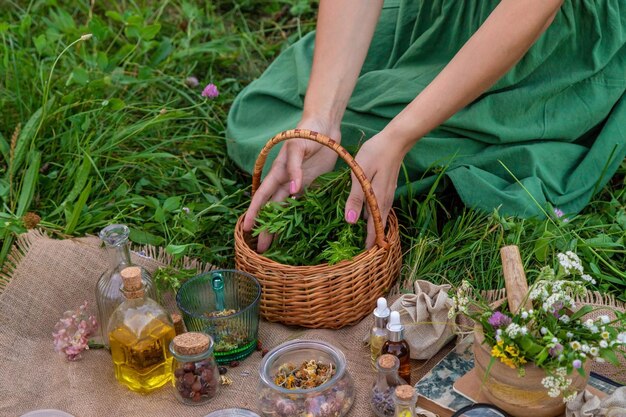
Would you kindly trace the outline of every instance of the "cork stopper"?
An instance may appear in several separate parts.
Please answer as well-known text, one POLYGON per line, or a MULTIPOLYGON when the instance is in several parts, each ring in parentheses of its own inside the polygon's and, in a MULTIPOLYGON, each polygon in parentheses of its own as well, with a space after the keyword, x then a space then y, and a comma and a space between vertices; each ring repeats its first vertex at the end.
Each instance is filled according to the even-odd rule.
POLYGON ((174 326, 174 328, 176 335, 179 335, 185 333, 186 331, 185 325, 182 318, 181 314, 175 312, 171 314, 171 316, 172 322, 174 326))
POLYGON ((401 385, 396 387, 395 392, 396 397, 400 400, 407 401, 407 400, 411 400, 413 396, 415 391, 413 387, 414 386, 406 385, 401 385))
POLYGON ((120 274, 123 282, 123 286, 124 294, 127 299, 132 299, 142 297, 144 294, 144 285, 143 287, 141 268, 134 266, 123 268, 120 274))
POLYGON ((211 340, 209 336, 203 333, 193 332, 187 332, 174 337, 173 341, 175 350, 178 354, 187 356, 196 355, 207 351, 211 343, 211 340))
POLYGON ((398 358, 393 355, 389 354, 383 354, 378 358, 378 362, 379 366, 383 369, 391 369, 395 367, 393 366, 396 366, 398 362, 398 358))

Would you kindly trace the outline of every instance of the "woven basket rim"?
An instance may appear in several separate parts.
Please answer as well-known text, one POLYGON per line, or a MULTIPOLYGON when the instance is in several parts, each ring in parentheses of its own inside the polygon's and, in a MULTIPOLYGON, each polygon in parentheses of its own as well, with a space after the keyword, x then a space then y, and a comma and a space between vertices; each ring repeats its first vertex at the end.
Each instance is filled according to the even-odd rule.
MULTIPOLYGON (((375 244, 369 249, 364 250, 351 259, 344 260, 332 265, 326 263, 314 265, 293 265, 281 263, 266 257, 250 247, 245 240, 236 239, 239 243, 243 245, 252 252, 254 257, 261 259, 269 265, 274 271, 276 266, 282 271, 303 273, 310 272, 318 273, 327 271, 332 272, 350 265, 354 263, 359 262, 364 258, 371 255, 375 256, 389 251, 389 248, 384 248, 375 244)), ((385 237, 388 237, 395 233, 399 232, 397 217, 392 207, 388 215, 385 237), (395 223, 395 232, 390 227, 390 223, 395 223)), ((250 232, 243 232, 243 226, 242 226, 245 213, 239 217, 235 227, 235 231, 241 231, 243 236, 250 232)))

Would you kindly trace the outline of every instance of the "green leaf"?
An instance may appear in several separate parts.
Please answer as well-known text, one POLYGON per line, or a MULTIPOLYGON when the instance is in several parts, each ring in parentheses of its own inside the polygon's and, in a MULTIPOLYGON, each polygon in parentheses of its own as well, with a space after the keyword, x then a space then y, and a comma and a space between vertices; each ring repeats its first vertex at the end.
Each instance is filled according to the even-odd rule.
POLYGON ((610 248, 623 247, 623 245, 619 243, 614 241, 611 237, 603 233, 601 233, 595 237, 587 239, 584 242, 588 245, 594 248, 610 248))
POLYGON ((108 64, 108 58, 105 52, 99 51, 97 54, 96 60, 96 64, 97 64, 99 70, 104 72, 107 70, 108 64))
POLYGON ((612 364, 618 367, 620 366, 620 362, 614 350, 609 348, 601 349, 600 354, 600 356, 608 361, 612 364))
POLYGON ((79 220, 84 207, 89 196, 91 191, 92 185, 92 181, 89 182, 82 192, 78 200, 74 206, 70 219, 65 229, 65 233, 69 234, 73 233, 79 220))
POLYGON ((159 236, 153 234, 147 231, 133 228, 130 228, 130 239, 134 242, 140 244, 145 244, 149 245, 158 246, 162 245, 165 241, 165 239, 159 236))
POLYGON ((547 258, 550 251, 550 242, 553 240, 554 236, 551 232, 545 231, 541 237, 536 240, 534 250, 534 255, 538 262, 545 262, 547 258))
POLYGON ((121 23, 125 23, 124 18, 117 12, 110 10, 105 12, 105 15, 115 21, 121 23))
POLYGON ((140 29, 140 34, 142 39, 148 41, 148 40, 152 40, 159 32, 161 28, 161 26, 158 22, 154 24, 145 26, 140 29))
POLYGON ((162 207, 165 212, 171 212, 179 208, 181 203, 181 197, 177 196, 172 196, 174 197, 170 197, 165 200, 162 207))
POLYGON ((42 54, 47 46, 47 40, 45 35, 43 34, 37 36, 33 41, 36 49, 39 54, 42 54))
POLYGON ((0 156, 1 154, 4 160, 4 164, 7 165, 9 164, 10 154, 10 146, 6 139, 4 137, 0 131, 0 156))
MULTIPOLYGON (((17 173, 23 162, 29 150, 42 117, 43 109, 41 106, 37 111, 35 111, 21 131, 16 144, 14 151, 12 163, 9 168, 10 175, 15 178, 17 173)), ((46 114, 49 110, 53 105, 54 101, 52 97, 46 105, 46 114)))
POLYGON ((28 211, 37 186, 41 159, 41 152, 32 152, 30 159, 29 164, 21 184, 18 202, 16 212, 16 216, 21 217, 28 211))
POLYGON ((593 311, 593 307, 589 305, 585 305, 582 307, 577 311, 575 313, 571 315, 570 320, 570 321, 574 321, 579 319, 589 313, 593 311))
POLYGON ((154 67, 162 62, 171 54, 173 50, 173 46, 171 41, 168 37, 161 42, 153 54, 150 61, 150 66, 154 67))
POLYGON ((89 75, 88 71, 81 67, 75 67, 72 71, 67 81, 66 85, 70 85, 74 83, 81 85, 86 85, 89 81, 89 75))

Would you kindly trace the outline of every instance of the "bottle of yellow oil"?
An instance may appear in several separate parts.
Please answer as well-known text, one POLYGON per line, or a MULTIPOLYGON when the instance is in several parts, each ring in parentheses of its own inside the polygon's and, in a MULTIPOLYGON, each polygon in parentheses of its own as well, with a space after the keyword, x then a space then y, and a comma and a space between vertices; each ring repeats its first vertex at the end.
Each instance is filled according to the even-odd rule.
POLYGON ((145 296, 145 286, 142 280, 141 269, 137 267, 129 267, 122 269, 121 274, 123 282, 122 292, 125 298, 124 302, 118 306, 111 316, 107 330, 116 377, 119 382, 135 392, 148 393, 162 386, 171 380, 172 357, 168 347, 175 334, 175 330, 166 311, 153 300, 145 296))

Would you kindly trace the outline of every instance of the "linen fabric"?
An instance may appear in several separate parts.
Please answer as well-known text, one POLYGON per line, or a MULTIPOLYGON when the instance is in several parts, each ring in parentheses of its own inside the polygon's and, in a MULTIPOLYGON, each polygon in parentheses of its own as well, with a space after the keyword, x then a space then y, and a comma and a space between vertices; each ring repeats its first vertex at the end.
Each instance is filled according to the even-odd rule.
POLYGON ((430 282, 422 280, 416 280, 414 284, 414 293, 402 294, 391 306, 391 311, 399 311, 401 322, 404 326, 404 338, 410 346, 410 358, 415 359, 429 359, 433 356, 454 337, 454 321, 448 318, 448 313, 452 305, 452 301, 448 295, 451 285, 436 285, 430 282))
MULTIPOLYGON (((610 178, 626 155, 626 3, 622 0, 566 0, 550 26, 515 67, 485 93, 420 140, 405 157, 406 176, 401 170, 396 196, 423 192, 432 186, 443 171, 467 206, 487 211, 500 207, 501 213, 529 217, 543 214, 543 209, 552 205, 567 213, 578 213, 610 178)), ((499 0, 386 0, 371 46, 342 123, 342 144, 353 151, 360 143, 378 132, 427 86, 498 5, 499 0)), ((296 126, 300 119, 312 62, 315 33, 309 33, 282 53, 261 76, 241 92, 233 104, 228 118, 227 141, 229 156, 249 173, 261 148, 271 136, 296 126)))
MULTIPOLYGON (((35 230, 19 238, 18 243, 0 275, 0 282, 9 281, 4 289, 0 287, 0 356, 3 360, 0 369, 0 416, 19 416, 35 409, 60 409, 77 417, 126 416, 148 417, 157 416, 203 416, 212 411, 236 407, 246 408, 258 412, 257 393, 261 352, 254 352, 237 367, 229 368, 226 375, 234 381, 231 385, 221 385, 215 398, 205 405, 194 407, 183 405, 176 400, 169 384, 147 396, 132 392, 117 382, 110 354, 105 350, 90 350, 83 352, 83 359, 71 363, 54 351, 52 334, 54 326, 66 310, 75 309, 87 299, 92 314, 96 314, 95 291, 96 282, 109 263, 105 251, 96 237, 62 240, 53 240, 35 230)), ((339 330, 305 329, 261 321, 258 335, 264 347, 270 349, 291 339, 311 339, 329 342, 343 351, 348 363, 347 367, 355 382, 356 400, 348 416, 357 417, 373 416, 369 402, 369 394, 376 372, 371 368, 370 351, 361 341, 361 335, 371 327, 373 321, 369 318, 356 325, 339 330)), ((146 248, 144 257, 133 252, 132 260, 151 272, 169 260, 162 248, 146 248)), ((412 379, 417 381, 424 375, 451 349, 450 345, 429 362, 412 362, 412 379)), ((188 259, 183 267, 205 270, 212 268, 188 259)))

